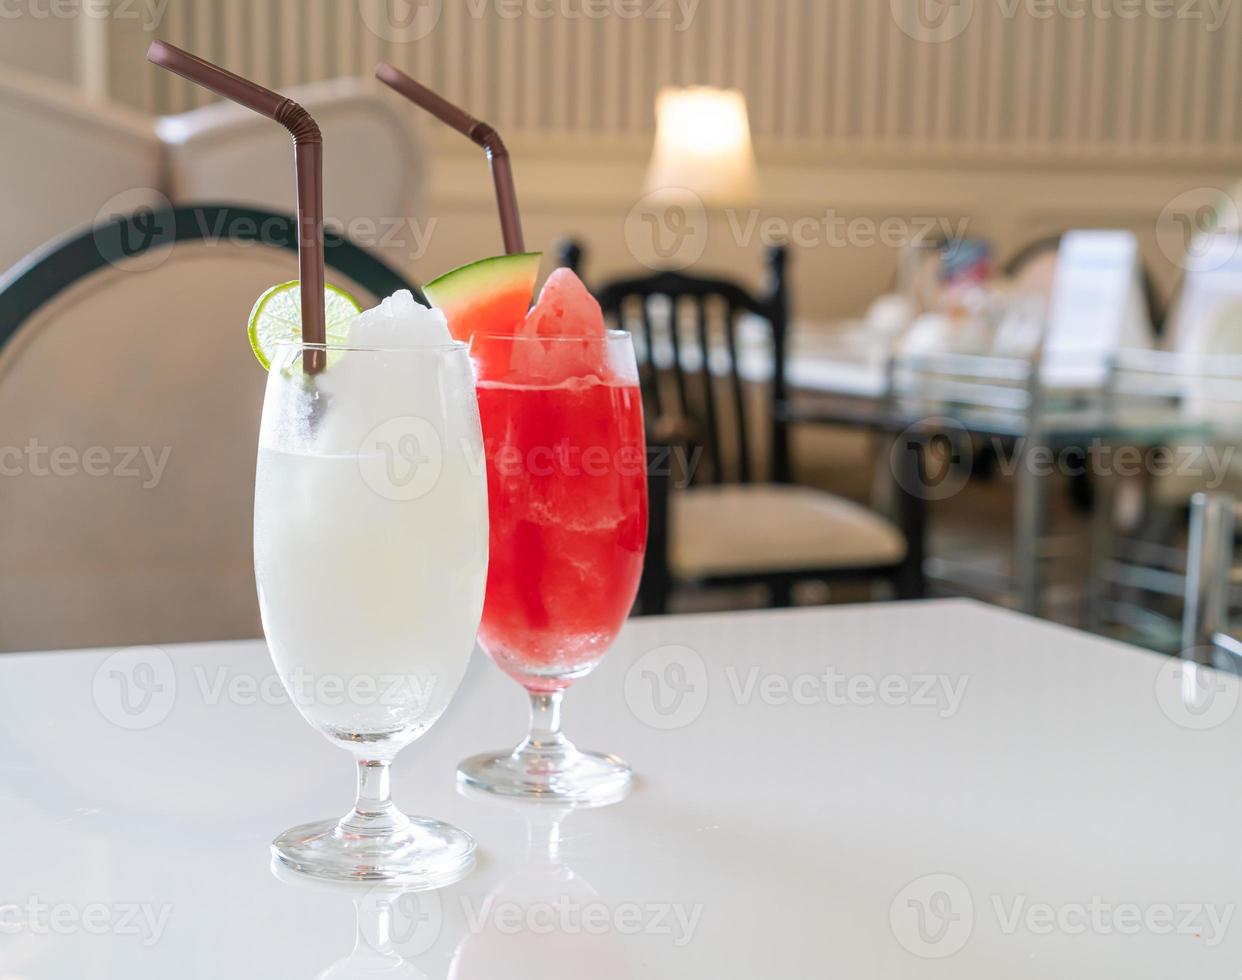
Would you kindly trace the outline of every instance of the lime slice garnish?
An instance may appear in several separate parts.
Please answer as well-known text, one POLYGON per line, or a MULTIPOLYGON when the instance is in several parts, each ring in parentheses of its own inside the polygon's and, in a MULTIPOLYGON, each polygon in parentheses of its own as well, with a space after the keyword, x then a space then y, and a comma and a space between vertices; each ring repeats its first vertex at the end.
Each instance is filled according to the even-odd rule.
MULTIPOLYGON (((286 342, 301 342, 301 317, 300 280, 293 280, 269 288, 259 297, 251 311, 248 323, 248 332, 252 350, 265 370, 269 369, 277 345, 286 342)), ((325 284, 325 301, 326 337, 328 345, 343 344, 347 341, 350 323, 361 311, 361 306, 350 294, 330 284, 325 284)))

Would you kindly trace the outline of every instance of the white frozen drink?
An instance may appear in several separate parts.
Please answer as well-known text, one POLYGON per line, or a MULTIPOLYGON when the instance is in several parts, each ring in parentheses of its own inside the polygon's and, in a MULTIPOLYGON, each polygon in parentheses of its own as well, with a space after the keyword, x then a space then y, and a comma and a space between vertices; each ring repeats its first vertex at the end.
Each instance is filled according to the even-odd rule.
POLYGON ((305 376, 297 347, 282 352, 270 371, 259 444, 254 529, 255 566, 264 630, 276 668, 292 699, 309 723, 368 758, 378 758, 421 734, 443 713, 466 669, 482 607, 487 565, 487 500, 479 421, 469 360, 464 351, 447 352, 451 339, 443 314, 420 306, 403 290, 353 320, 347 345, 330 352, 326 371, 305 376))

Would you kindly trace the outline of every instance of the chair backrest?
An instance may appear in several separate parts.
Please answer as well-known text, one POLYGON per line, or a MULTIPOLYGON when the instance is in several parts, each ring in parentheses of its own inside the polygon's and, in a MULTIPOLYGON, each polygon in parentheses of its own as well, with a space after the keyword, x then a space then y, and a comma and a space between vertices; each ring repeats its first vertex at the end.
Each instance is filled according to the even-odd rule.
MULTIPOLYGON (((417 243, 411 230, 402 224, 415 210, 421 173, 419 145, 407 115, 399 112, 391 99, 383 98, 374 85, 357 78, 339 78, 291 88, 283 92, 308 109, 318 122, 324 138, 324 210, 328 226, 366 247, 373 247, 391 264, 408 269, 417 243)), ((248 109, 230 102, 220 102, 156 120, 155 131, 164 143, 167 160, 167 194, 178 206, 209 202, 227 202, 290 212, 294 208, 288 133, 248 109)))
POLYGON ((605 283, 594 290, 609 323, 634 335, 650 435, 654 442, 680 441, 702 454, 688 476, 692 482, 747 482, 769 478, 780 481, 790 479, 785 374, 788 307, 786 280, 787 251, 782 245, 767 252, 768 281, 762 294, 754 294, 735 282, 668 271, 605 283))
MULTIPOLYGON (((237 638, 260 635, 252 569, 251 514, 257 434, 265 377, 246 343, 245 326, 249 309, 263 288, 296 276, 296 225, 287 215, 207 206, 115 220, 33 256, 0 284, 0 651, 237 638)), ((367 304, 408 284, 375 258, 332 235, 327 235, 328 278, 367 304)))
POLYGON ((87 226, 102 211, 127 211, 143 206, 156 206, 163 201, 160 192, 161 151, 149 118, 117 106, 89 101, 78 90, 7 69, 0 73, 0 141, 0 213, 4 218, 4 233, 0 237, 0 274, 46 242, 71 230, 87 226))
POLYGON ((1051 298, 1061 235, 1057 234, 1038 239, 1025 245, 1003 265, 1001 271, 1020 290, 1038 293, 1047 299, 1051 298))

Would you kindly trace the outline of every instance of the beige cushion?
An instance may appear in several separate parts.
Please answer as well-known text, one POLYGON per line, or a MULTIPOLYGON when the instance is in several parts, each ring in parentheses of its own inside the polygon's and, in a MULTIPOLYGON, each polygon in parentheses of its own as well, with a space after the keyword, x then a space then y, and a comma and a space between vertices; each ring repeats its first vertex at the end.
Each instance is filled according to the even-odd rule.
POLYGON ((682 579, 806 569, 824 570, 896 564, 906 555, 904 536, 890 521, 851 501, 808 487, 771 484, 693 488, 672 494, 670 517, 670 566, 675 576, 682 579))
MULTIPOLYGON (((36 313, 0 352, 0 573, 0 651, 240 638, 260 635, 252 567, 251 528, 257 433, 266 376, 249 349, 244 328, 250 307, 263 288, 296 276, 295 253, 254 245, 220 244, 178 244, 156 268, 110 267, 79 282, 36 313), (24 451, 32 438, 42 454, 32 462, 24 451), (127 459, 132 446, 150 455, 127 459)), ((329 268, 329 278, 369 304, 376 298, 329 268)))
POLYGON ((46 242, 103 217, 166 204, 160 192, 160 149, 149 118, 111 105, 91 102, 74 89, 6 69, 0 73, 0 210, 4 218, 4 233, 0 237, 0 273, 46 242))
MULTIPOLYGON (((420 247, 408 225, 397 225, 413 215, 420 168, 416 141, 407 116, 397 111, 398 97, 380 94, 375 85, 352 78, 340 78, 284 90, 313 114, 323 133, 325 217, 333 230, 346 232, 357 244, 379 249, 393 266, 409 267, 411 253, 420 247)), ((156 121, 156 131, 165 145, 168 159, 168 194, 176 204, 213 203, 247 204, 288 213, 296 211, 290 136, 276 124, 236 104, 220 102, 156 121)))

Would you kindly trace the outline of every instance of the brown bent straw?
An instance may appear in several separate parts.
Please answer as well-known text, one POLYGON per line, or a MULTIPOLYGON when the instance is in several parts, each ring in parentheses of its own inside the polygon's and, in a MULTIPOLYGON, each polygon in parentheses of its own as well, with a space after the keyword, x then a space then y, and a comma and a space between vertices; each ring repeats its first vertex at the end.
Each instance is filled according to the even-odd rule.
MULTIPOLYGON (((155 39, 148 48, 148 60, 217 94, 275 120, 289 131, 294 140, 302 335, 304 344, 326 344, 322 169, 322 138, 318 125, 304 108, 288 98, 162 41, 155 39)), ((304 366, 309 373, 317 373, 324 365, 323 350, 304 351, 304 366)))
POLYGON ((524 245, 509 154, 496 130, 448 101, 391 64, 381 62, 376 66, 375 75, 379 80, 485 149, 491 167, 506 254, 524 252, 524 245))

